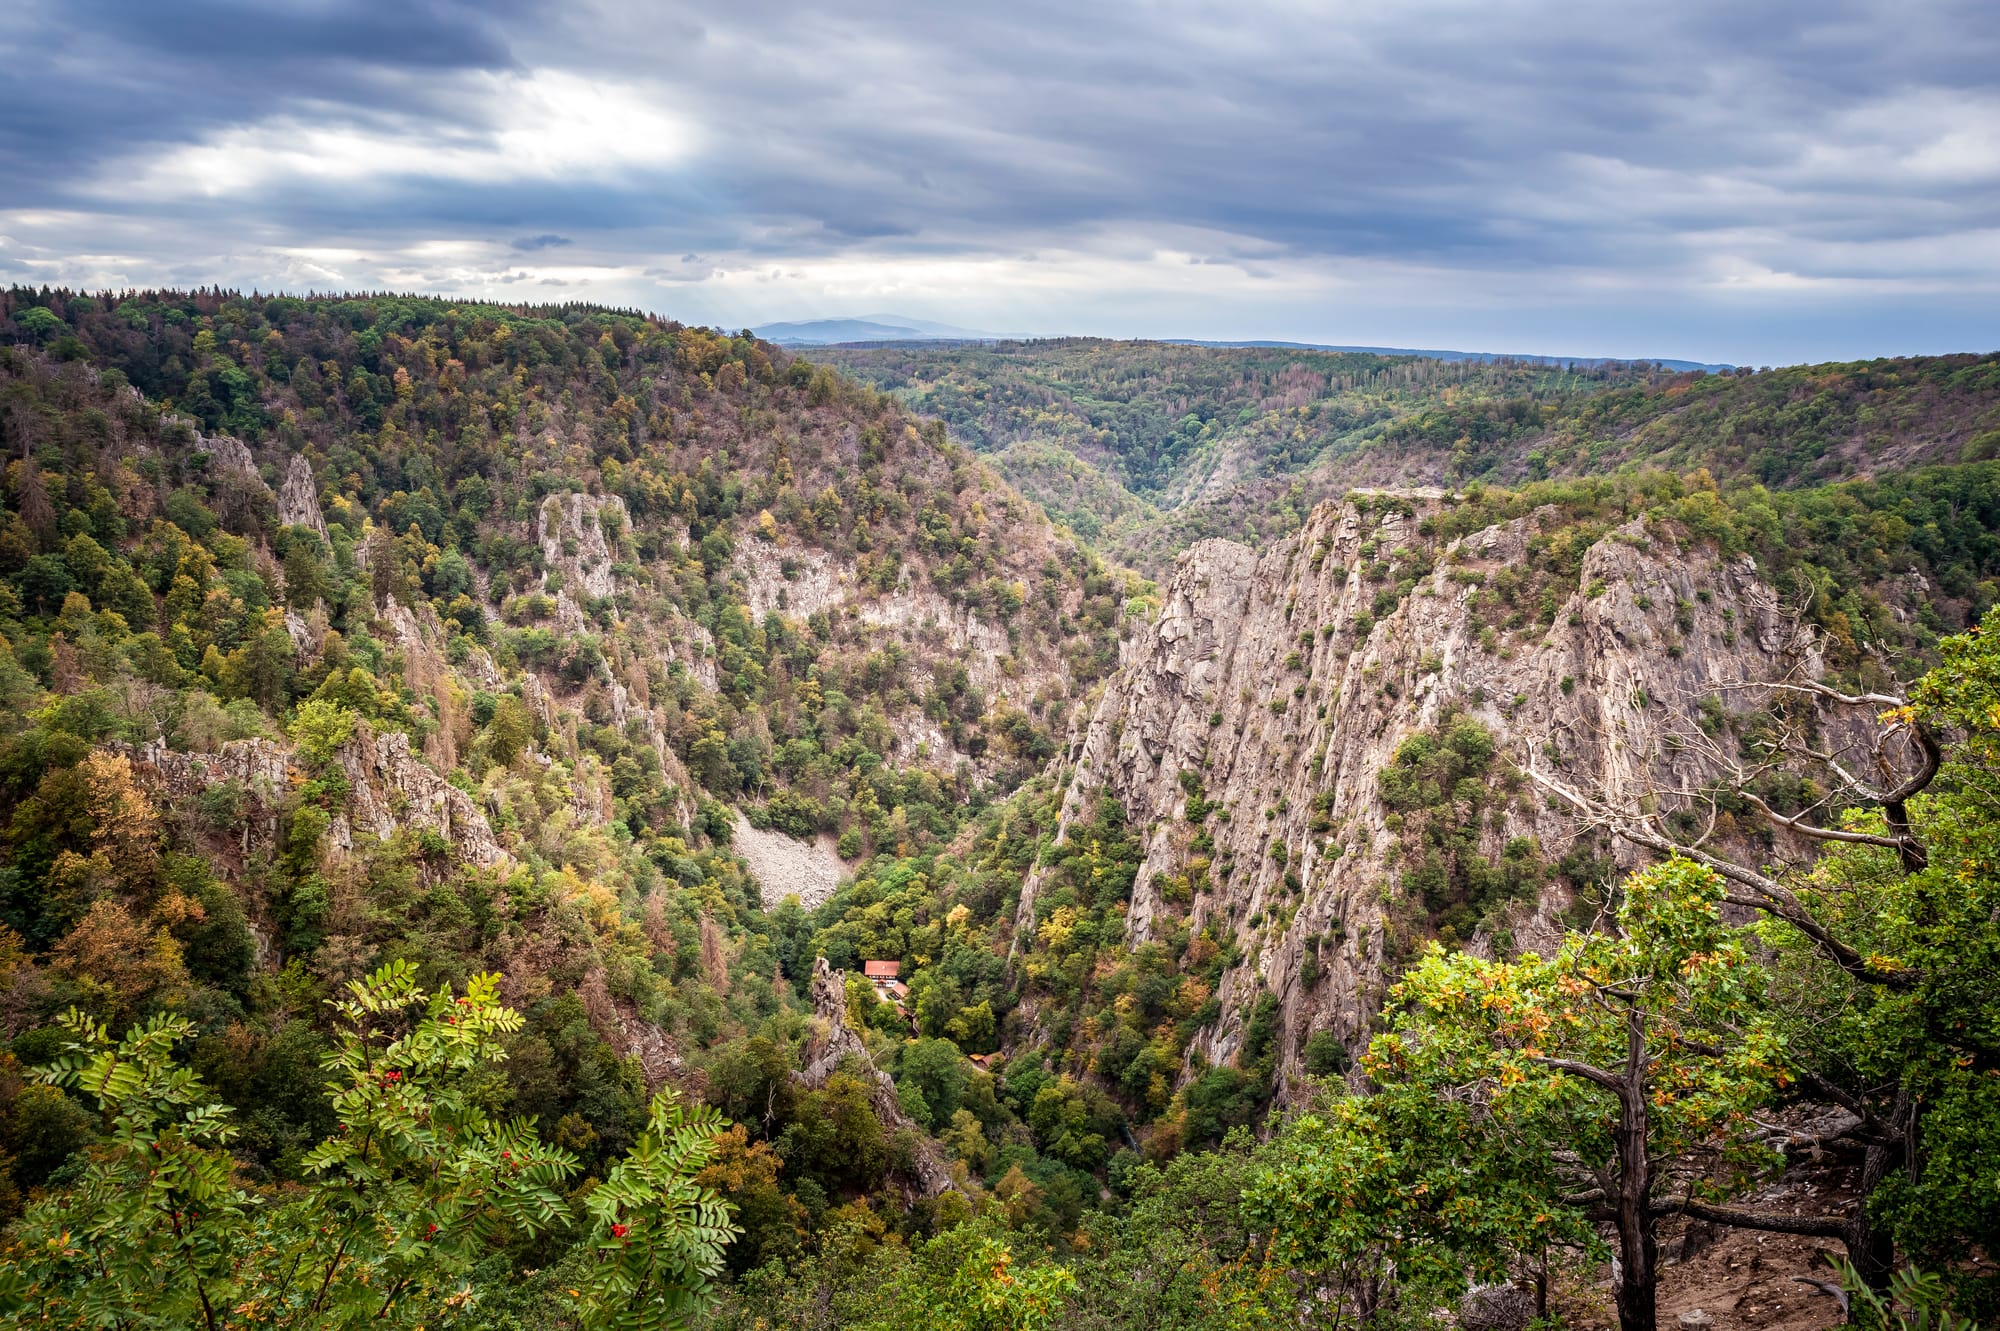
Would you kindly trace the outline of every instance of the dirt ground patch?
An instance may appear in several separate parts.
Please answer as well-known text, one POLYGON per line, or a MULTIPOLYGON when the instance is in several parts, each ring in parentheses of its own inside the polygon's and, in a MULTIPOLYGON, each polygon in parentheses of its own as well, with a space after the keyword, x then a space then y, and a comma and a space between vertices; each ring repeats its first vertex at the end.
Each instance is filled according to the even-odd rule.
POLYGON ((1841 1324, 1844 1319, 1836 1300, 1793 1280, 1794 1275, 1829 1281, 1835 1274, 1818 1253, 1841 1254, 1841 1245, 1831 1240, 1726 1229, 1712 1246, 1662 1272, 1659 1306, 1662 1327, 1677 1327, 1679 1314, 1699 1307, 1712 1317, 1714 1331, 1816 1331, 1841 1324))
MULTIPOLYGON (((1833 1280, 1835 1275, 1825 1258, 1844 1252, 1837 1240, 1769 1233, 1670 1219, 1662 1222, 1659 1233, 1662 1263, 1658 1288, 1658 1324, 1662 1331, 1679 1331, 1681 1314, 1699 1310, 1708 1315, 1708 1331, 1818 1331, 1842 1325, 1844 1318, 1837 1301, 1794 1279, 1833 1280)), ((1841 1213, 1853 1204, 1851 1170, 1829 1166, 1797 1166, 1783 1177, 1735 1201, 1760 1211, 1797 1214, 1841 1213)), ((1581 1328, 1614 1328, 1617 1322, 1609 1291, 1609 1270, 1600 1270, 1594 1287, 1570 1291, 1562 1301, 1570 1323, 1581 1328)))
MULTIPOLYGON (((1818 1253, 1839 1254, 1840 1246, 1829 1240, 1724 1229, 1712 1244, 1687 1261, 1671 1261, 1661 1269, 1658 1290, 1658 1326, 1664 1331, 1678 1331, 1680 1314, 1698 1309, 1708 1314, 1710 1331, 1817 1331, 1842 1325, 1844 1317, 1836 1301, 1791 1278, 1799 1275, 1827 1281, 1835 1277, 1818 1253)), ((1610 1331, 1618 1324, 1610 1295, 1608 1271, 1600 1271, 1597 1287, 1569 1291, 1559 1301, 1569 1324, 1592 1331, 1610 1331)), ((1663 1252, 1675 1246, 1668 1226, 1663 1226, 1663 1252)))

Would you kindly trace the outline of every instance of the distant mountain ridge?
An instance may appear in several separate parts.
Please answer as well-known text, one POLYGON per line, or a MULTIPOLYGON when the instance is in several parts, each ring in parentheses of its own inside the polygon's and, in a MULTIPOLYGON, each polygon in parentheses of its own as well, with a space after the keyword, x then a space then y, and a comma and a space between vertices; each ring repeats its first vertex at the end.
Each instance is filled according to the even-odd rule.
POLYGON ((991 340, 992 334, 895 314, 870 315, 765 324, 752 329, 758 336, 782 346, 819 346, 861 342, 922 342, 944 340, 991 340))
MULTIPOLYGON (((836 346, 965 341, 985 342, 1063 340, 1068 338, 1032 338, 1000 335, 896 314, 873 314, 765 324, 751 329, 758 336, 782 346, 836 346)), ((1288 349, 1390 356, 1413 356, 1445 362, 1511 363, 1582 368, 1622 364, 1655 365, 1675 371, 1725 372, 1737 368, 1732 364, 1649 357, 1576 356, 1328 344, 1281 340, 1221 340, 1182 338, 1101 339, 1227 349, 1288 349)))
POLYGON ((1503 361, 1526 364, 1585 368, 1619 364, 1654 365, 1677 371, 1724 372, 1738 368, 1730 363, 1709 363, 1653 357, 1596 357, 1403 348, 1380 346, 1342 345, 1276 340, 1256 340, 1238 341, 1189 339, 1156 339, 1174 344, 1216 348, 1258 348, 1291 349, 1390 356, 1413 356, 1448 362, 1494 363, 1503 361))
POLYGON ((954 344, 945 341, 817 349, 811 355, 944 420, 955 436, 991 458, 1010 480, 1098 550, 1156 577, 1167 577, 1176 554, 1198 540, 1224 535, 1253 546, 1294 529, 1314 503, 1360 486, 1423 487, 1500 484, 1652 466, 1789 487, 2000 453, 2000 357, 1952 356, 1718 374, 1676 370, 1657 362, 1389 354, 1259 344, 1233 346, 1075 338, 954 344))

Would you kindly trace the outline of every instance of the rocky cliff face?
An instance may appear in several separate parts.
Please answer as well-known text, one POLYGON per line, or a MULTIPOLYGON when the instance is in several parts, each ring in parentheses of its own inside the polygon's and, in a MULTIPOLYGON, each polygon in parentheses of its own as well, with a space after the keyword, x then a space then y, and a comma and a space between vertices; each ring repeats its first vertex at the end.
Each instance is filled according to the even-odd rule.
MULTIPOLYGON (((1327 1028, 1352 1050, 1364 1044, 1398 951, 1391 936, 1403 883, 1397 819, 1382 803, 1377 778, 1407 739, 1457 712, 1480 721, 1500 742, 1480 848, 1497 861, 1512 838, 1532 838, 1544 863, 1564 854, 1578 830, 1507 762, 1528 757, 1580 784, 1628 791, 1647 781, 1694 777, 1699 760, 1659 741, 1671 713, 1743 680, 1775 678, 1809 652, 1748 560, 1731 562, 1636 522, 1605 533, 1545 576, 1534 573, 1572 533, 1551 509, 1446 542, 1427 534, 1448 500, 1416 491, 1321 505, 1298 535, 1261 553, 1228 541, 1203 541, 1182 556, 1157 619, 1126 644, 1120 669, 1070 737, 1063 831, 1087 815, 1099 790, 1122 801, 1145 846, 1125 926, 1131 947, 1160 934, 1171 915, 1234 943, 1236 960, 1221 980, 1222 1015, 1194 1045, 1210 1061, 1227 1061, 1241 1048, 1248 1012, 1266 992, 1280 1004, 1279 1087, 1296 1082, 1304 1041, 1327 1028), (1527 614, 1498 616, 1488 586, 1511 570, 1527 614), (1213 810, 1202 827, 1187 820, 1185 773, 1198 777, 1213 810)), ((1553 882, 1508 921, 1517 947, 1548 941, 1551 915, 1569 902, 1553 882)), ((1016 936, 1034 919, 1037 879, 1024 888, 1016 936)), ((1491 926, 1471 945, 1491 946, 1491 926)))
MULTIPOLYGON (((1022 710, 1069 698, 1073 685, 1072 671, 1057 643, 1022 634, 1010 624, 1014 613, 996 608, 981 611, 955 604, 934 587, 906 578, 887 589, 865 584, 850 567, 821 550, 744 541, 736 556, 748 609, 757 622, 772 612, 804 622, 817 616, 841 625, 869 650, 886 653, 903 664, 903 686, 916 697, 930 694, 955 672, 989 704, 1022 710)), ((961 767, 988 778, 996 770, 996 755, 967 752, 956 745, 944 726, 921 709, 895 708, 890 716, 893 756, 899 764, 949 772, 961 767)), ((1070 584, 1052 607, 1072 627, 1082 607, 1081 584, 1070 584)))
POLYGON ((335 847, 350 849, 354 829, 386 840, 405 827, 433 832, 449 845, 456 859, 480 867, 495 867, 510 862, 476 803, 412 753, 408 735, 400 732, 377 733, 363 723, 335 756, 346 774, 350 789, 347 810, 335 819, 330 835, 335 847))
MULTIPOLYGON (((512 863, 478 805, 412 751, 408 735, 398 732, 377 733, 364 723, 332 756, 346 777, 349 790, 328 831, 329 848, 341 854, 354 850, 356 832, 384 840, 404 830, 434 833, 449 847, 454 860, 480 867, 498 867, 512 863)), ((225 781, 240 785, 247 800, 242 829, 243 845, 270 848, 279 836, 282 803, 290 787, 303 779, 291 750, 263 738, 226 742, 213 754, 175 752, 158 740, 132 751, 140 780, 171 806, 185 806, 225 781)))

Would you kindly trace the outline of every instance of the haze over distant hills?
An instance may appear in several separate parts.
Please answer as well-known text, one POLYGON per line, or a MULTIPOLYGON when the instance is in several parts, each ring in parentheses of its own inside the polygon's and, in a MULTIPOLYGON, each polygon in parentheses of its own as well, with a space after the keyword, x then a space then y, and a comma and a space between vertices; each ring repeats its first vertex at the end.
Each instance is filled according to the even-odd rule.
POLYGON ((894 314, 869 315, 765 324, 752 329, 758 336, 783 346, 812 346, 864 342, 909 342, 943 340, 993 340, 995 334, 894 314))
MULTIPOLYGON (((869 315, 764 324, 751 329, 758 337, 789 347, 952 341, 1050 340, 1018 338, 894 314, 869 315)), ((1493 363, 1498 361, 1586 367, 1622 363, 1647 363, 1678 371, 1722 371, 1735 368, 1732 364, 1646 357, 1573 356, 1329 344, 1275 340, 1217 340, 1186 338, 1130 339, 1215 348, 1268 348, 1357 353, 1390 356, 1419 356, 1440 361, 1493 363)))
POLYGON ((1403 348, 1379 346, 1343 345, 1271 340, 1230 341, 1191 339, 1159 339, 1174 344, 1222 348, 1269 348, 1369 354, 1387 356, 1415 356, 1442 361, 1490 363, 1508 361, 1534 365, 1588 367, 1618 364, 1653 364, 1669 370, 1719 372, 1734 369, 1734 365, 1652 357, 1623 358, 1598 356, 1594 357, 1501 352, 1473 352, 1454 350, 1403 348))

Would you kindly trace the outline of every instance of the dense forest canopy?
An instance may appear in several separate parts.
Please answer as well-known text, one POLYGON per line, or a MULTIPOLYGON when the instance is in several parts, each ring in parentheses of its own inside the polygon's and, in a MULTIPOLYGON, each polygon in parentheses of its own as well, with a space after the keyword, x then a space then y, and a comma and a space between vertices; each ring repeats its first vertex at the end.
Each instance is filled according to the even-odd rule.
MULTIPOLYGON (((35 1325, 589 1325, 1222 1327, 1428 1321, 1474 1278, 1531 1284, 1558 1316, 1607 1319, 1592 1274, 1621 1254, 1617 1317, 1650 1327, 1655 1227, 1747 1223, 1744 1196, 1804 1157, 1796 1116, 1831 1105, 1854 1121, 1809 1149, 1874 1153, 1865 1196, 1801 1218, 1852 1262, 1858 1309, 1912 1262, 1894 1297, 1990 1316, 1996 1091, 1993 768, 2000 591, 2000 360, 1966 356, 1726 375, 1094 342, 827 352, 852 378, 754 339, 594 306, 524 307, 412 297, 15 290, 0 295, 0 1075, 0 1301, 35 1325), (1226 1014, 1223 977, 1259 963, 1205 902, 1230 891, 1217 830, 1280 810, 1229 806, 1198 769, 1175 773, 1174 861, 1142 945, 1128 945, 1134 888, 1155 833, 1075 765, 1073 731, 1158 614, 1170 555, 1204 534, 1279 536, 1356 483, 1435 482, 1404 538, 1355 564, 1374 623, 1443 573, 1496 659, 1556 629, 1601 541, 1652 541, 1753 568, 1813 632, 1826 672, 1895 735, 1921 734, 1941 755, 1921 789, 1889 801, 1802 764, 1698 795, 1748 828, 1758 802, 1833 830, 1817 863, 1764 833, 1730 844, 1784 859, 1768 898, 1747 898, 1672 809, 1654 865, 1620 876, 1605 846, 1482 848, 1481 831, 1534 791, 1507 736, 1449 705, 1368 775, 1396 856, 1377 901, 1401 941, 1366 1039, 1315 1032, 1289 1071, 1276 983, 1226 1014), (1508 953, 1491 923, 1556 883, 1578 902, 1543 955, 1508 953), (839 884, 811 901, 758 881, 746 856, 774 842, 835 860, 839 884), (1517 566, 1473 573, 1456 541, 1510 523, 1535 532, 1517 566), (1218 1060, 1201 1039, 1230 1018, 1243 1038, 1218 1060), (1663 1053, 1636 1073, 1620 1063, 1634 1037, 1663 1053)), ((1742 749, 1837 721, 1780 699, 1694 718, 1742 749)), ((1361 493, 1356 513, 1415 516, 1408 497, 1361 493)), ((1288 670, 1332 634, 1301 625, 1288 670)))
POLYGON ((1312 504, 1358 484, 1503 484, 1653 465, 1683 472, 1704 466, 1717 476, 1780 488, 1814 484, 1931 462, 1954 463, 2000 457, 2000 356, 1947 356, 1718 373, 1671 372, 1644 363, 1567 366, 1263 348, 1210 348, 1158 343, 1061 339, 1018 343, 818 349, 813 353, 946 423, 1056 518, 1119 557, 1155 573, 1180 549, 1203 536, 1261 539, 1293 530, 1312 504))

